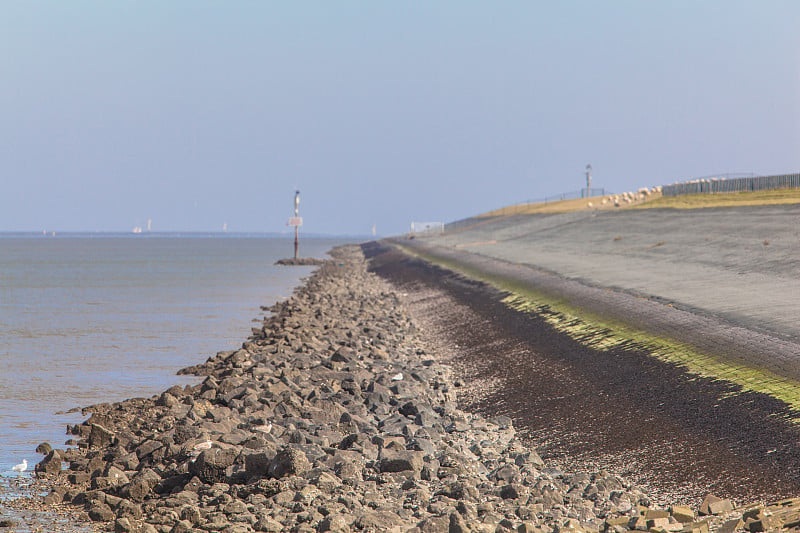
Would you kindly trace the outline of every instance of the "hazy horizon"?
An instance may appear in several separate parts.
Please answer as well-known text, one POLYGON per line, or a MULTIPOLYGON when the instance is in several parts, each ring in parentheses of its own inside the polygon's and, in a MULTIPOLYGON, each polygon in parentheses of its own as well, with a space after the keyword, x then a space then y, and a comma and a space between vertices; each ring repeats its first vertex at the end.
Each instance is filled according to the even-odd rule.
POLYGON ((304 234, 347 235, 391 235, 406 232, 411 221, 453 221, 502 206, 581 189, 585 185, 584 167, 593 165, 593 185, 617 193, 702 176, 742 172, 765 175, 800 172, 800 3, 789 1, 568 2, 307 3, 106 2, 5 2, 0 19, 0 172, 4 188, 0 203, 0 231, 127 232, 152 220, 152 231, 275 232, 285 231, 295 190, 300 189, 304 234))

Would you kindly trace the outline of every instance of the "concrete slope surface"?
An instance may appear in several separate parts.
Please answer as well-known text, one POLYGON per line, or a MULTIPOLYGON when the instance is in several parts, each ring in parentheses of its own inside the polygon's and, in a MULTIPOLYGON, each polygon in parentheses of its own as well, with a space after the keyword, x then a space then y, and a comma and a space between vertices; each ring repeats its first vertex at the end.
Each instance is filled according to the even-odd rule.
POLYGON ((612 211, 588 211, 560 214, 530 215, 462 221, 443 235, 422 239, 425 243, 552 272, 587 285, 612 289, 654 299, 701 315, 719 318, 731 324, 797 342, 800 335, 800 205, 786 205, 686 210, 659 209, 612 211))

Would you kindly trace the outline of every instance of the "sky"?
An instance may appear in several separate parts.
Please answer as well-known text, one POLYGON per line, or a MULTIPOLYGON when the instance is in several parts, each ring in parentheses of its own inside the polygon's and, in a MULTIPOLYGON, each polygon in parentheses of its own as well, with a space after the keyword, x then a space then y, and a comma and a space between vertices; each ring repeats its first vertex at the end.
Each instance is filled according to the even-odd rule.
POLYGON ((407 231, 412 221, 454 221, 498 207, 578 190, 585 185, 585 165, 593 166, 593 186, 619 193, 696 177, 739 172, 775 174, 800 171, 800 1, 528 1, 278 2, 256 1, 7 1, 0 8, 0 231, 129 231, 152 220, 152 231, 219 231, 286 232, 296 188, 301 191, 302 232, 342 235, 395 235, 407 231))

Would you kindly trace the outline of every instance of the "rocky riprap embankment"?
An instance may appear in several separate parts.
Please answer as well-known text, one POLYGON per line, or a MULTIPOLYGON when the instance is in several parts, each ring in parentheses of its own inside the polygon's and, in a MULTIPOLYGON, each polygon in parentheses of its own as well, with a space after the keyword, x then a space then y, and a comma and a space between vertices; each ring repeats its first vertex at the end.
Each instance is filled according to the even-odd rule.
POLYGON ((323 259, 313 258, 307 258, 285 258, 277 260, 275 264, 285 266, 318 266, 323 264, 327 261, 323 259))
MULTIPOLYGON (((92 406, 89 420, 69 429, 79 437, 79 449, 51 450, 35 470, 56 479, 55 489, 45 498, 49 504, 67 502, 84 507, 89 517, 118 532, 257 531, 557 531, 649 529, 705 531, 709 522, 696 522, 692 510, 676 507, 670 512, 649 509, 648 497, 619 478, 605 473, 567 475, 545 464, 517 438, 509 418, 488 419, 459 410, 455 404, 457 383, 450 382, 448 367, 437 361, 415 337, 415 326, 389 285, 367 271, 362 254, 355 246, 334 251, 335 260, 325 264, 288 300, 273 307, 271 315, 239 351, 224 352, 187 371, 207 377, 197 386, 173 387, 157 397, 92 406), (70 468, 62 472, 62 459, 70 468)), ((730 511, 727 504, 717 504, 720 512, 730 511)))

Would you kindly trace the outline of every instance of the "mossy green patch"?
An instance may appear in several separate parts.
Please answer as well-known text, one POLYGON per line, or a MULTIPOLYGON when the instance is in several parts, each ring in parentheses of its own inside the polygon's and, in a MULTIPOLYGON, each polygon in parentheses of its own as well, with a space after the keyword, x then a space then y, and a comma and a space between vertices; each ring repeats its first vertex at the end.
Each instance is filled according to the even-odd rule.
POLYGON ((460 274, 468 278, 483 282, 507 295, 501 301, 510 308, 540 317, 557 330, 586 346, 599 351, 609 351, 622 349, 639 351, 659 360, 685 368, 688 373, 701 378, 724 381, 741 387, 737 394, 749 391, 768 395, 787 404, 792 411, 800 412, 800 383, 795 380, 782 376, 763 368, 757 368, 701 351, 686 343, 653 334, 572 306, 563 301, 497 275, 490 275, 476 268, 464 265, 448 258, 397 244, 405 253, 460 274))

